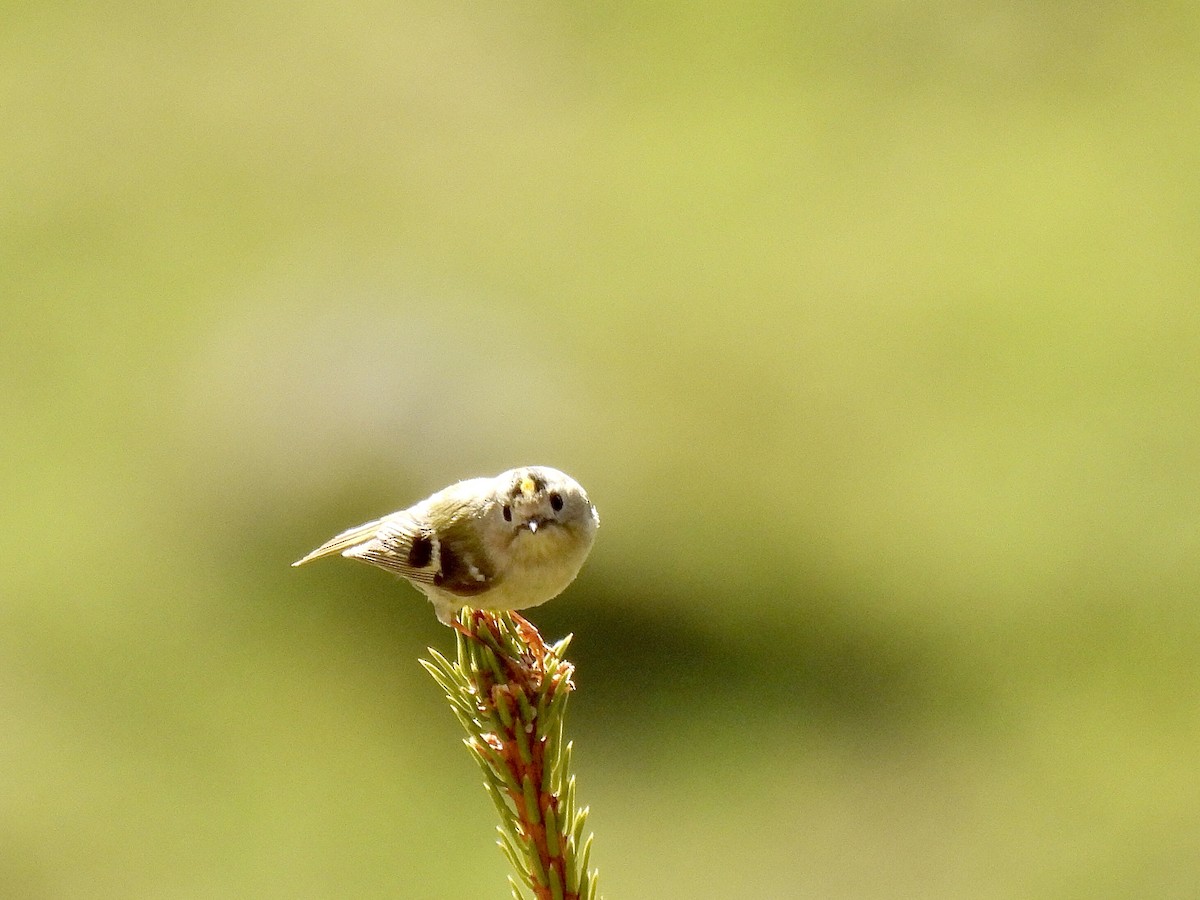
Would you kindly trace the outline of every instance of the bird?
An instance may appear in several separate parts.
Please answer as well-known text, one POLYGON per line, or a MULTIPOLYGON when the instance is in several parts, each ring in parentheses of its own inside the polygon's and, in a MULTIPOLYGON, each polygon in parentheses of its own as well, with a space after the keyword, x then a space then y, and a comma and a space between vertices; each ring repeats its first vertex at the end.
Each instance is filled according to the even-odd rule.
POLYGON ((459 609, 516 610, 537 606, 559 595, 575 578, 591 550, 599 524, 598 512, 579 482, 559 470, 544 466, 523 466, 494 476, 463 480, 449 486, 410 507, 341 532, 291 565, 297 566, 335 555, 360 560, 401 576, 425 594, 442 624, 453 626, 459 609))

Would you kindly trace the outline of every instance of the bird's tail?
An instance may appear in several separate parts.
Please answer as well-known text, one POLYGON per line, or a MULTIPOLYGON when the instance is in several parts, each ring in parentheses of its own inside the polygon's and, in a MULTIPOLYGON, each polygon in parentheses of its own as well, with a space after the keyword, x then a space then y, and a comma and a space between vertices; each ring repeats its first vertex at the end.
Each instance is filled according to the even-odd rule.
POLYGON ((362 544, 374 538, 382 520, 375 520, 350 529, 334 537, 302 558, 293 563, 292 566, 299 566, 313 560, 340 554, 352 548, 362 544))

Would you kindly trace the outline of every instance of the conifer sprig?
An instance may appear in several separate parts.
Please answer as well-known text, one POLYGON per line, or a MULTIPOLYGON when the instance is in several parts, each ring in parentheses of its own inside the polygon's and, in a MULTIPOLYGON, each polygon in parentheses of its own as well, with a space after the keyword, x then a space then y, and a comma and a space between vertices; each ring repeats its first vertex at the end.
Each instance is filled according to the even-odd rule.
POLYGON ((430 647, 431 659, 420 662, 445 692, 453 712, 468 733, 464 742, 482 769, 485 787, 500 816, 498 844, 518 875, 509 879, 514 900, 546 900, 598 900, 597 873, 589 868, 592 835, 585 836, 588 808, 577 809, 574 775, 570 771, 572 743, 563 740, 566 703, 573 688, 573 665, 564 658, 570 636, 548 647, 533 626, 517 613, 463 609, 456 623, 456 659, 452 662, 430 647))

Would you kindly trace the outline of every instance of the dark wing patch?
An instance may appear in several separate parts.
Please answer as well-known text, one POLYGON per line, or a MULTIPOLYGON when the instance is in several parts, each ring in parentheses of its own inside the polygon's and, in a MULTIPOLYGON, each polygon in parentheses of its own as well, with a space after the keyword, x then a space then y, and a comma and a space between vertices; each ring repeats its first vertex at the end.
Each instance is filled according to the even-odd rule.
POLYGON ((409 566, 415 569, 422 569, 428 566, 433 559, 434 541, 428 533, 422 533, 414 537, 408 551, 407 562, 409 566))
POLYGON ((414 583, 434 586, 442 591, 462 597, 473 597, 485 592, 496 584, 498 576, 490 564, 477 536, 477 525, 470 517, 472 509, 464 504, 461 508, 450 510, 442 530, 435 535, 429 523, 402 514, 382 520, 373 539, 349 550, 345 554, 398 574, 414 583))
POLYGON ((488 564, 486 556, 475 537, 475 529, 457 521, 441 536, 439 571, 433 576, 433 584, 440 589, 459 596, 475 596, 488 590, 495 582, 495 573, 488 564))
POLYGON ((358 559, 395 573, 411 581, 423 583, 431 583, 434 573, 429 567, 436 559, 437 543, 428 530, 406 514, 396 514, 380 521, 373 539, 346 551, 344 555, 358 559))

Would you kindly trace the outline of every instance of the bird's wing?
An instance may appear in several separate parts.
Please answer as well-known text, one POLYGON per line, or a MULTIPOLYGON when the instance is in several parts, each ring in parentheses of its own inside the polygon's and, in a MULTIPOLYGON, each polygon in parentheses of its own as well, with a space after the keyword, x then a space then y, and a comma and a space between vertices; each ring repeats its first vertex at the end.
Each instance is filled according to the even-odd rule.
POLYGON ((344 557, 358 559, 399 575, 423 588, 428 587, 438 592, 468 597, 483 593, 498 582, 499 576, 495 565, 481 543, 475 505, 435 495, 427 501, 412 508, 350 529, 336 536, 292 565, 298 566, 315 559, 340 554, 344 557), (436 531, 430 524, 429 505, 432 501, 442 503, 434 517, 442 526, 436 531))
POLYGON ((422 587, 429 587, 438 592, 464 597, 477 596, 498 582, 496 569, 479 540, 477 523, 473 520, 471 511, 465 506, 438 517, 443 526, 436 532, 423 518, 409 515, 389 517, 380 522, 373 537, 366 542, 349 547, 342 552, 344 556, 359 559, 400 575, 422 587))
POLYGON ((366 541, 349 543, 342 551, 342 556, 361 560, 400 575, 408 580, 422 584, 433 584, 439 565, 438 556, 439 542, 429 525, 408 513, 398 513, 380 520, 366 541))
POLYGON ((296 567, 313 560, 344 553, 350 549, 370 541, 376 537, 379 529, 386 519, 381 519, 365 523, 347 530, 332 538, 302 558, 291 564, 296 567))
POLYGON ((455 519, 442 531, 437 552, 437 565, 431 579, 431 584, 442 591, 462 597, 472 597, 483 593, 502 580, 496 564, 482 544, 478 524, 462 519, 455 519))

